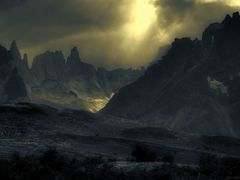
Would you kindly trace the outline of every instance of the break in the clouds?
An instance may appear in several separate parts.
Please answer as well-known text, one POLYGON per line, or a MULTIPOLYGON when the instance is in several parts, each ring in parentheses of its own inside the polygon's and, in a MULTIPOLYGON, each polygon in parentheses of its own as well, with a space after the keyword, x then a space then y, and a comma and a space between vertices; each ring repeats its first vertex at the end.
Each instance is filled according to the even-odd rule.
POLYGON ((197 37, 200 38, 202 30, 211 22, 218 21, 224 18, 225 14, 238 10, 240 6, 239 0, 115 0, 40 0, 2 0, 0 3, 0 40, 5 46, 14 39, 17 41, 22 51, 27 53, 32 57, 46 50, 63 50, 66 56, 72 46, 77 46, 83 59, 98 66, 117 67, 138 67, 150 63, 158 51, 159 48, 167 45, 176 37, 189 36, 193 38, 197 37))

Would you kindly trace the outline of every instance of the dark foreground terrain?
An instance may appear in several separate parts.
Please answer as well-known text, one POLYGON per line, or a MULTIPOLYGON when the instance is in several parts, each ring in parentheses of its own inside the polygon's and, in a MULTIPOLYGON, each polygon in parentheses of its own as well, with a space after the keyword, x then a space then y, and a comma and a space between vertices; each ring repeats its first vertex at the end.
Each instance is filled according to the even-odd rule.
POLYGON ((237 138, 233 138, 221 136, 203 136, 196 134, 189 134, 160 128, 156 126, 150 127, 137 121, 127 120, 100 114, 94 114, 82 111, 66 110, 59 110, 47 106, 24 103, 10 105, 0 105, 0 157, 1 161, 0 166, 1 179, 91 179, 180 179, 215 178, 220 179, 239 175, 240 140, 237 138), (54 150, 48 149, 56 149, 59 153, 54 150), (19 152, 17 156, 15 152, 19 152))
MULTIPOLYGON (((240 160, 231 158, 219 158, 206 154, 201 154, 198 167, 192 167, 180 166, 171 161, 165 161, 152 169, 148 169, 137 167, 133 169, 125 170, 117 166, 115 161, 111 159, 103 159, 101 156, 84 158, 80 160, 76 159, 69 159, 59 154, 56 150, 50 149, 42 154, 37 156, 35 155, 30 155, 23 157, 19 156, 19 154, 13 154, 9 160, 0 160, 0 178, 6 180, 83 180, 128 180, 132 179, 143 180, 172 180, 170 179, 179 180, 186 179, 191 180, 200 179, 205 180, 216 179, 220 180, 231 179, 239 179, 240 175, 240 160)), ((140 155, 144 158, 144 153, 140 155)), ((145 163, 146 167, 147 163, 145 163)))

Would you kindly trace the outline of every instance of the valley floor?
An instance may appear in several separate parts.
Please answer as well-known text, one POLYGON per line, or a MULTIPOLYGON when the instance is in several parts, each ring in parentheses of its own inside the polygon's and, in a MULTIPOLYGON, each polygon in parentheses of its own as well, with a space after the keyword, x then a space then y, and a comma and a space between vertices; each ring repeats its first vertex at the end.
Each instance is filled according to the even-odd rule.
POLYGON ((63 110, 59 110, 43 105, 26 104, 25 103, 13 105, 2 105, 0 108, 0 157, 5 158, 10 157, 14 152, 18 152, 23 155, 40 153, 46 149, 53 148, 70 157, 85 156, 94 156, 99 155, 119 161, 127 161, 132 158, 132 152, 134 147, 139 144, 147 147, 152 151, 156 153, 157 159, 160 159, 167 154, 173 155, 176 163, 194 166, 198 163, 199 157, 202 153, 206 153, 223 157, 240 157, 240 140, 235 138, 216 136, 211 137, 194 134, 189 134, 163 129, 159 127, 148 127, 138 122, 114 117, 106 115, 88 113, 83 111, 63 110))

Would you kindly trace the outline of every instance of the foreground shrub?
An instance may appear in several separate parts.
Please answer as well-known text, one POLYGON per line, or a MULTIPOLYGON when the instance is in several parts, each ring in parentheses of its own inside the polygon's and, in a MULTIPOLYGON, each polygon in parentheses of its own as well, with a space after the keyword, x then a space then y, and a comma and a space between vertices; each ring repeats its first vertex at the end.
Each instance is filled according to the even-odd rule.
MULTIPOLYGON (((224 177, 230 179, 231 177, 238 177, 239 180, 240 178, 240 159, 232 158, 226 158, 226 157, 221 159, 220 171, 219 175, 222 177, 224 177)), ((237 178, 233 178, 235 179, 237 178)))
POLYGON ((202 153, 199 159, 199 170, 200 174, 204 175, 205 177, 209 177, 213 179, 220 179, 218 180, 225 179, 240 179, 240 159, 236 158, 227 157, 223 157, 221 158, 211 154, 206 153, 202 153))
POLYGON ((142 144, 137 144, 139 145, 135 145, 132 152, 132 156, 134 157, 136 161, 143 162, 147 162, 156 161, 157 157, 156 153, 150 150, 147 146, 142 144))
POLYGON ((172 165, 174 163, 175 159, 174 155, 169 153, 170 154, 165 154, 162 158, 162 162, 167 163, 172 165))
MULTIPOLYGON (((150 170, 136 168, 129 171, 124 171, 115 167, 105 159, 99 156, 95 157, 82 158, 82 160, 73 159, 73 160, 65 158, 59 154, 56 150, 51 149, 41 155, 21 156, 18 154, 14 154, 10 160, 0 160, 0 179, 3 180, 134 180, 132 179, 141 180, 206 180, 210 180, 215 179, 219 180, 232 179, 238 179, 240 172, 240 163, 239 159, 229 158, 220 158, 207 154, 202 154, 199 163, 201 168, 184 167, 168 164, 172 158, 166 158, 168 163, 166 163, 154 169, 150 170)), ((141 151, 150 153, 149 148, 143 150, 141 146, 141 151)), ((135 149, 139 150, 139 146, 135 149)))

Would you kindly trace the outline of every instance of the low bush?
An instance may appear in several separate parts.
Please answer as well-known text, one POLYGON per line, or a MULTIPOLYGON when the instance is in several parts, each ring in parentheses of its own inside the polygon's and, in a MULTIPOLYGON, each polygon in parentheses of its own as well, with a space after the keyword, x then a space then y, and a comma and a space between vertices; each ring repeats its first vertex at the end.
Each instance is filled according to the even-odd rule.
POLYGON ((157 156, 155 152, 149 149, 146 145, 142 144, 138 144, 136 145, 135 145, 132 152, 132 156, 134 157, 136 161, 143 162, 150 162, 155 161, 157 160, 157 156))
MULTIPOLYGON (((229 158, 220 158, 207 154, 202 154, 199 160, 199 168, 183 167, 172 164, 171 166, 168 162, 172 162, 172 158, 166 158, 166 163, 159 167, 151 170, 138 169, 134 169, 130 171, 123 171, 115 167, 106 160, 99 156, 95 157, 89 157, 81 160, 64 158, 55 150, 51 149, 40 155, 23 156, 23 157, 16 153, 8 160, 0 160, 0 179, 3 180, 134 180, 132 179, 141 180, 186 180, 184 179, 193 180, 209 180, 216 179, 220 180, 231 179, 235 179, 239 178, 240 172, 240 163, 239 159, 229 158)), ((148 148, 145 147, 143 152, 148 154, 150 152, 148 148)), ((139 146, 135 149, 139 150, 139 146)))
POLYGON ((174 155, 169 153, 167 154, 166 154, 162 157, 161 161, 162 159, 162 162, 167 163, 172 165, 174 163, 175 159, 174 155))

